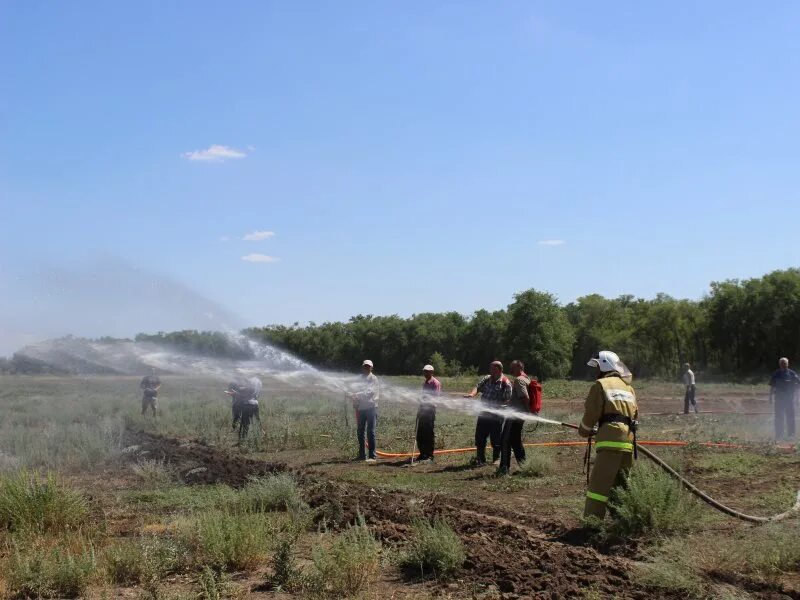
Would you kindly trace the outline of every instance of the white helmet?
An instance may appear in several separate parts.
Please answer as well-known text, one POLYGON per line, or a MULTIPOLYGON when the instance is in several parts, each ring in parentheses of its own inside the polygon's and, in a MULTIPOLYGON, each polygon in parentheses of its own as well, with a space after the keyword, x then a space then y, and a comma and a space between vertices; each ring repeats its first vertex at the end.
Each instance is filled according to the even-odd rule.
POLYGON ((603 350, 598 353, 597 357, 591 358, 587 363, 588 366, 593 367, 598 367, 602 373, 613 372, 618 372, 623 378, 631 376, 631 372, 623 362, 622 362, 617 354, 611 351, 603 350))

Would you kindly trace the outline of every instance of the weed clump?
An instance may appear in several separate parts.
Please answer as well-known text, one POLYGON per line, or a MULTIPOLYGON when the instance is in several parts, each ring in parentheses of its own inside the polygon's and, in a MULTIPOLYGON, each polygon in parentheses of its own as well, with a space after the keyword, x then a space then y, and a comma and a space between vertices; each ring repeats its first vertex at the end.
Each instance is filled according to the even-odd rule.
POLYGON ((31 472, 20 471, 16 473, 0 476, 0 527, 13 532, 23 531, 59 533, 79 527, 87 521, 89 514, 88 504, 83 496, 61 485, 53 474, 49 474, 43 479, 31 472))
POLYGON ((288 510, 297 510, 305 507, 299 488, 294 478, 287 474, 277 474, 253 479, 239 492, 238 507, 246 511, 261 512, 288 510))
POLYGON ((466 557, 463 546, 457 535, 447 523, 441 520, 436 520, 432 522, 424 521, 417 521, 414 526, 414 533, 409 550, 401 562, 408 568, 418 568, 423 576, 427 573, 431 573, 438 577, 446 577, 451 575, 461 567, 466 557))
POLYGON ((522 477, 535 478, 544 476, 553 472, 554 468, 554 463, 551 455, 540 453, 531 453, 520 466, 516 474, 522 477))
POLYGON ((106 550, 104 557, 105 570, 109 580, 113 583, 123 585, 133 585, 141 583, 152 584, 159 581, 168 574, 179 571, 183 564, 183 550, 177 542, 169 538, 148 537, 137 540, 127 540, 112 546, 106 550))
POLYGON ((381 544, 372 534, 361 515, 359 515, 357 522, 337 537, 329 548, 316 548, 312 556, 316 574, 311 580, 311 586, 318 593, 335 598, 353 596, 367 590, 377 577, 380 565, 381 544))
POLYGON ((10 597, 61 598, 74 598, 82 596, 96 570, 95 554, 91 546, 79 540, 62 540, 55 546, 47 544, 45 540, 39 538, 21 543, 12 543, 13 549, 6 563, 4 576, 6 580, 7 592, 10 597))
POLYGON ((673 538, 658 547, 657 552, 653 552, 647 561, 636 565, 635 570, 637 580, 644 585, 651 588, 687 595, 691 597, 701 596, 704 590, 704 581, 697 566, 697 562, 692 550, 685 543, 683 539, 673 538))
POLYGON ((725 552, 720 554, 719 558, 720 566, 732 570, 742 570, 768 578, 782 573, 797 571, 800 567, 800 525, 787 523, 773 523, 747 531, 740 543, 736 543, 726 546, 725 552))
POLYGON ((184 541, 196 557, 198 565, 206 565, 218 570, 243 570, 254 567, 260 562, 276 529, 266 514, 239 512, 208 511, 189 523, 183 531, 184 541))
POLYGON ((637 463, 630 473, 626 486, 615 489, 609 505, 615 517, 610 533, 624 537, 634 537, 645 534, 657 534, 666 535, 689 531, 696 527, 701 516, 699 505, 668 475, 650 463, 637 463))
POLYGON ((156 489, 166 487, 172 483, 173 476, 171 471, 164 461, 143 459, 131 466, 131 470, 138 479, 142 486, 148 489, 156 489))

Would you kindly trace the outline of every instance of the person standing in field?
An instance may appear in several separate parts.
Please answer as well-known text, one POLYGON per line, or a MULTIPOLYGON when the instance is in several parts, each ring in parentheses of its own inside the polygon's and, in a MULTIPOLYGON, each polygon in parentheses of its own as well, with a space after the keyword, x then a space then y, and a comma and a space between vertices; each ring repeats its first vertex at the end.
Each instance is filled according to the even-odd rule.
MULTIPOLYGON (((505 419, 502 426, 501 441, 501 459, 498 474, 506 474, 510 471, 511 453, 513 452, 518 465, 522 464, 525 460, 526 454, 522 439, 524 420, 518 417, 510 416, 505 419)), ((512 410, 518 413, 531 413, 531 402, 529 390, 531 379, 524 371, 524 362, 515 359, 510 365, 510 373, 514 378, 509 406, 512 410)))
MULTIPOLYGON (((512 388, 510 381, 503 374, 503 364, 499 361, 493 361, 490 366, 490 374, 482 378, 465 398, 474 398, 480 392, 482 406, 500 411, 511 400, 512 388)), ((492 412, 484 411, 479 414, 476 424, 475 435, 476 454, 475 463, 478 467, 486 464, 486 457, 485 452, 488 437, 492 446, 493 456, 492 460, 493 464, 499 465, 501 451, 502 417, 492 412)))
POLYGON ((774 407, 774 423, 776 440, 792 439, 796 436, 795 408, 800 382, 800 378, 797 373, 789 368, 789 362, 787 358, 780 358, 779 367, 772 375, 770 381, 770 401, 774 407), (782 437, 786 430, 786 438, 782 437))
POLYGON ((377 406, 380 396, 380 388, 379 381, 372 371, 374 367, 372 360, 364 360, 362 364, 361 390, 350 395, 358 415, 357 432, 359 447, 358 460, 363 460, 369 463, 376 463, 376 438, 377 406), (365 433, 368 450, 368 455, 365 451, 365 433))
POLYGON ((632 377, 631 373, 615 353, 610 351, 601 351, 597 356, 589 360, 587 365, 594 368, 597 379, 590 389, 585 404, 584 414, 579 427, 579 435, 588 438, 594 437, 597 454, 585 500, 584 517, 604 518, 612 489, 625 483, 628 473, 632 466, 638 415, 638 406, 634 389, 630 384, 632 377))
POLYGON ((152 368, 149 374, 144 377, 140 383, 140 388, 143 392, 142 400, 141 415, 145 416, 148 409, 152 409, 152 417, 156 417, 158 405, 158 392, 161 386, 161 382, 156 372, 155 368, 152 368))
POLYGON ((225 393, 231 397, 232 403, 232 415, 233 417, 232 426, 235 431, 238 428, 238 436, 240 441, 247 437, 251 423, 255 418, 260 422, 259 405, 258 398, 260 394, 262 386, 260 379, 255 377, 248 379, 237 379, 230 383, 225 393))
POLYGON ((424 381, 422 385, 422 396, 417 414, 416 440, 419 451, 418 462, 428 461, 432 462, 434 458, 434 447, 435 443, 434 430, 436 411, 435 399, 441 395, 441 384, 434 374, 434 367, 426 364, 423 368, 424 381))
POLYGON ((696 401, 696 394, 695 375, 689 363, 684 364, 683 382, 685 386, 684 407, 683 414, 688 414, 690 405, 693 407, 696 414, 699 412, 696 401))

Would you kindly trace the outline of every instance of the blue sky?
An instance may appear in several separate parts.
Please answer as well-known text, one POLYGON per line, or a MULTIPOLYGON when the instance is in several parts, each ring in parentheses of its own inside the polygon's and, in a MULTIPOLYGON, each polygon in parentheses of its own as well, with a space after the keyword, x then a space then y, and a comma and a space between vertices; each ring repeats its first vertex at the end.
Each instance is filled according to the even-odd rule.
MULTIPOLYGON (((358 313, 383 314, 504 307, 516 292, 532 287, 553 292, 565 303, 587 293, 701 297, 712 280, 749 277, 799 264, 800 170, 800 5, 794 2, 612 3, 570 2, 33 2, 0 3, 0 353, 29 336, 57 333, 101 334, 91 315, 120 298, 105 295, 104 269, 115 263, 188 287, 253 325, 343 319, 358 313), (99 261, 91 302, 66 303, 64 286, 84 279, 99 261), (84 274, 52 284, 51 269, 84 274), (273 263, 241 260, 248 255, 273 256, 273 263), (241 239, 255 232, 274 232, 255 242, 241 239)), ((114 330, 170 327, 139 307, 114 330)))

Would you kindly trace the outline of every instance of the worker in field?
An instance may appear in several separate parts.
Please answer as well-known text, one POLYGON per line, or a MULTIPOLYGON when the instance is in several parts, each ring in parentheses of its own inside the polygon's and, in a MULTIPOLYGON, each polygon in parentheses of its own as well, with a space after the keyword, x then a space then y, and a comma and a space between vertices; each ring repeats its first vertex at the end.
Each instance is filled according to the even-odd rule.
POLYGON ((772 375, 770 381, 770 400, 774 408, 774 423, 776 440, 791 439, 796 437, 795 406, 800 388, 800 378, 797 373, 789 368, 789 362, 787 358, 780 358, 779 367, 772 375), (787 434, 784 439, 784 430, 787 434))
MULTIPOLYGON (((525 460, 525 450, 522 439, 524 420, 517 416, 509 416, 503 421, 501 436, 501 459, 498 474, 509 474, 512 450, 518 465, 521 465, 525 460)), ((510 373, 514 378, 510 400, 508 406, 515 413, 531 413, 531 399, 530 394, 531 378, 524 372, 524 362, 515 359, 510 365, 510 373)))
POLYGON ((373 372, 374 366, 372 360, 364 360, 362 364, 362 371, 359 391, 350 395, 358 415, 357 432, 359 447, 358 460, 363 460, 369 463, 376 463, 376 441, 377 405, 380 398, 380 382, 373 372), (368 453, 365 452, 365 434, 368 449, 368 453))
POLYGON ((259 399, 262 387, 261 381, 256 376, 249 379, 238 378, 230 383, 225 393, 231 397, 232 417, 232 429, 237 430, 240 441, 247 437, 251 423, 257 419, 260 424, 259 399))
POLYGON ((428 364, 423 367, 422 395, 416 418, 416 441, 419 451, 418 462, 432 462, 434 458, 434 429, 436 413, 436 399, 441 395, 441 384, 434 374, 434 367, 428 364))
MULTIPOLYGON (((490 374, 481 379, 465 398, 475 398, 479 392, 481 396, 481 405, 486 408, 493 409, 497 411, 501 410, 509 403, 512 393, 512 387, 510 381, 503 374, 503 364, 499 361, 493 361, 490 366, 490 374)), ((476 423, 475 436, 476 454, 475 463, 478 467, 486 464, 486 457, 485 452, 488 437, 492 446, 492 463, 499 467, 501 452, 501 441, 503 417, 494 412, 482 411, 479 415, 476 423)))
POLYGON ((585 503, 584 516, 604 518, 612 489, 623 484, 633 463, 638 415, 638 407, 635 392, 631 384, 632 374, 614 352, 603 350, 586 364, 595 370, 596 380, 590 389, 585 404, 585 408, 579 431, 581 436, 595 439, 596 459, 591 474, 585 503))
POLYGON ((149 374, 144 377, 140 383, 140 388, 143 393, 141 411, 141 415, 145 416, 149 408, 154 418, 156 417, 158 405, 158 392, 161 386, 161 381, 156 373, 156 369, 152 368, 149 374))
POLYGON ((699 412, 696 401, 696 394, 695 375, 691 368, 690 363, 684 363, 683 382, 685 386, 684 407, 684 414, 689 414, 690 403, 696 414, 699 412))

